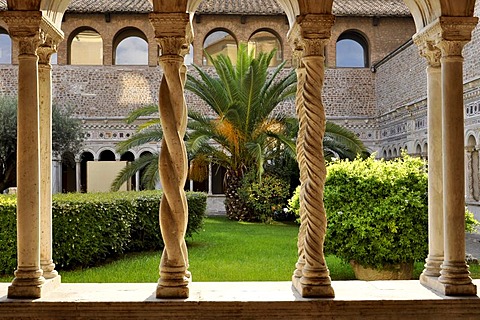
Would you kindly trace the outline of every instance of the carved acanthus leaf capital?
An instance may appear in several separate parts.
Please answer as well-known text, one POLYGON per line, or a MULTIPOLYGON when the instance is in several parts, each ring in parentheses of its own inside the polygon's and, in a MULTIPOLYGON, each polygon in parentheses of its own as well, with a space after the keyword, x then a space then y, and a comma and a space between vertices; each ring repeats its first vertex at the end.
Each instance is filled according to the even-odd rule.
POLYGON ((419 49, 420 55, 426 58, 427 61, 429 66, 436 67, 440 67, 441 51, 436 45, 435 47, 435 42, 433 41, 426 40, 422 39, 414 38, 414 41, 419 49))
POLYGON ((39 63, 42 64, 49 64, 52 54, 53 54, 57 52, 57 44, 52 43, 48 37, 47 39, 43 44, 39 46, 37 50, 37 54, 39 57, 39 63))
POLYGON ((441 51, 442 57, 455 56, 462 56, 463 47, 470 41, 472 32, 478 22, 478 18, 474 17, 450 17, 442 16, 427 26, 420 32, 414 36, 414 41, 420 48, 422 50, 421 46, 424 45, 432 47, 438 47, 441 51))
POLYGON ((331 30, 335 20, 334 15, 318 14, 309 14, 307 15, 299 16, 289 35, 289 40, 295 51, 302 52, 302 56, 324 56, 324 52, 325 46, 328 42, 331 36, 331 30))
POLYGON ((149 16, 150 21, 154 29, 156 40, 160 46, 162 55, 169 55, 184 56, 188 53, 190 45, 193 39, 193 33, 188 13, 151 13, 149 16))

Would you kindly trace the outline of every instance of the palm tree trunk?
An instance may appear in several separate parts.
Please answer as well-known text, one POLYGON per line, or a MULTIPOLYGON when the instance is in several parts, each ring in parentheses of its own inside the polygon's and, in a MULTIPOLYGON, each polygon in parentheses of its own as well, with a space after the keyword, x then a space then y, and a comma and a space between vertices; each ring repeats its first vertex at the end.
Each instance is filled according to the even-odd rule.
POLYGON ((245 205, 238 192, 241 185, 242 180, 243 176, 243 170, 227 170, 224 181, 225 187, 225 193, 226 197, 225 202, 226 214, 229 219, 236 220, 243 220, 247 214, 247 210, 245 205))

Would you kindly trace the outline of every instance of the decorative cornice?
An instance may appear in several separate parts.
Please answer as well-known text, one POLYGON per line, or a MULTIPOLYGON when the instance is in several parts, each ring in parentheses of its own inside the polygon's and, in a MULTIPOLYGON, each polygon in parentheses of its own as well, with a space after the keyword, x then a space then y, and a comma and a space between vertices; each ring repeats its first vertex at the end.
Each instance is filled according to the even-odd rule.
MULTIPOLYGON (((64 37, 63 32, 55 27, 51 22, 44 18, 41 11, 6 11, 0 13, 1 18, 7 23, 10 36, 15 40, 19 42, 19 54, 35 54, 39 46, 52 48, 54 50, 52 53, 56 51, 56 47, 60 41, 62 41, 64 37)), ((42 58, 51 55, 50 50, 40 50, 39 53, 42 58)))
POLYGON ((184 56, 188 53, 190 44, 193 40, 193 34, 192 27, 190 23, 189 15, 186 13, 151 13, 149 16, 150 21, 154 29, 155 37, 161 48, 162 55, 167 55, 184 56))

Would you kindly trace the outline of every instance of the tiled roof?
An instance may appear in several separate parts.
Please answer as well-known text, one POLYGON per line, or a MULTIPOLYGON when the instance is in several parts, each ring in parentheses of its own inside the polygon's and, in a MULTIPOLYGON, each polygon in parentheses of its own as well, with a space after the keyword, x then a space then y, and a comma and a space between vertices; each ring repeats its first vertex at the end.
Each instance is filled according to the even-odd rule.
POLYGON ((276 0, 203 0, 199 6, 196 12, 203 13, 214 14, 218 13, 225 14, 261 14, 265 15, 272 14, 283 14, 283 10, 278 4, 276 0))
MULTIPOLYGON (((410 15, 409 11, 402 0, 335 0, 333 7, 334 14, 341 16, 351 15, 358 16, 405 16, 410 15)), ((243 14, 247 15, 256 14, 266 15, 277 14, 282 14, 283 10, 278 4, 276 0, 203 0, 196 12, 207 14, 243 14)), ((149 0, 72 0, 67 11, 72 12, 84 13, 91 12, 129 12, 144 13, 152 11, 152 6, 149 0)), ((6 0, 0 0, 0 10, 6 10, 6 0)))
POLYGON ((364 16, 407 16, 411 14, 409 10, 402 0, 335 0, 333 6, 333 10, 334 14, 343 16, 347 15, 364 16))
POLYGON ((149 12, 153 11, 151 3, 147 0, 72 0, 66 11, 82 13, 91 12, 131 12, 142 13, 149 12))

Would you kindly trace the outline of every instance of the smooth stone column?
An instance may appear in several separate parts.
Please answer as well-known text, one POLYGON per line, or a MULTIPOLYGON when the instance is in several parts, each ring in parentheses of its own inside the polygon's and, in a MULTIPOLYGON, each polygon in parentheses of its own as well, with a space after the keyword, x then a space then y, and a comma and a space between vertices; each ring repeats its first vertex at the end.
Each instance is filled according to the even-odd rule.
POLYGON ((135 189, 136 191, 140 191, 140 171, 137 171, 135 174, 135 182, 136 180, 135 189))
POLYGON ((440 62, 441 52, 439 48, 435 47, 430 39, 424 39, 416 37, 415 41, 420 50, 421 55, 427 59, 428 65, 426 70, 427 74, 428 144, 428 211, 429 251, 424 270, 420 276, 420 282, 425 285, 431 287, 433 282, 437 282, 440 275, 440 265, 442 264, 444 251, 443 245, 444 241, 443 222, 443 169, 442 146, 442 100, 441 69, 440 62))
POLYGON ((75 159, 76 178, 76 192, 80 193, 81 191, 81 163, 80 159, 75 159))
POLYGON ((442 107, 443 127, 443 186, 444 208, 444 229, 445 233, 444 252, 444 261, 441 267, 439 281, 443 286, 442 292, 447 295, 476 295, 476 288, 469 275, 468 266, 465 261, 465 183, 464 160, 464 116, 463 85, 463 62, 462 51, 464 46, 470 39, 471 33, 477 22, 476 18, 464 21, 460 19, 441 17, 440 24, 443 32, 442 37, 439 41, 438 46, 442 51, 441 63, 442 67, 442 91, 443 103, 442 107), (461 34, 467 30, 469 34, 461 34))
POLYGON ((210 163, 208 167, 208 195, 212 195, 213 193, 213 179, 212 164, 210 163))
POLYGON ((52 279, 58 276, 52 256, 52 70, 50 62, 51 55, 56 51, 52 46, 42 46, 38 49, 39 61, 39 81, 40 125, 40 185, 41 199, 40 203, 41 221, 41 242, 40 261, 43 274, 46 279, 52 279))
POLYGON ((17 267, 14 280, 8 290, 8 298, 40 298, 42 286, 45 282, 40 264, 40 176, 39 113, 38 82, 38 58, 36 51, 41 41, 39 30, 41 18, 41 13, 36 14, 28 12, 24 14, 14 13, 9 16, 4 16, 13 39, 19 43, 18 88, 17 146, 17 267))
POLYGON ((62 192, 61 173, 61 160, 57 159, 53 159, 52 168, 52 193, 60 193, 62 192))

